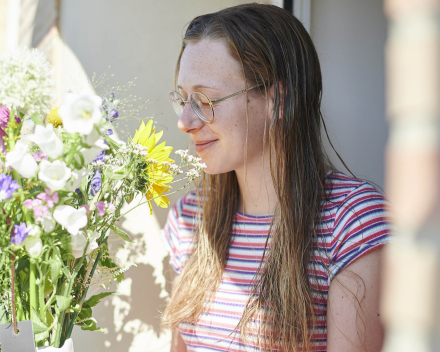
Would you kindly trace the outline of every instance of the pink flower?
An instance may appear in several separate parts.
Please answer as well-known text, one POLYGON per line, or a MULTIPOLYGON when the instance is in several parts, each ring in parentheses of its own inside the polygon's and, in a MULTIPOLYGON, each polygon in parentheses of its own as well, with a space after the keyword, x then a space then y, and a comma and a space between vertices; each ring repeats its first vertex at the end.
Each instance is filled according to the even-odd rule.
POLYGON ((4 154, 6 154, 6 146, 3 137, 7 137, 7 133, 5 131, 6 127, 7 129, 7 124, 9 120, 10 111, 6 107, 0 106, 0 152, 4 154))
POLYGON ((36 151, 33 155, 34 160, 38 162, 42 161, 43 160, 48 160, 48 159, 47 155, 43 154, 45 153, 41 151, 37 152, 36 151))
MULTIPOLYGON (((52 197, 52 202, 53 200, 54 204, 56 204, 60 201, 59 200, 58 192, 54 192, 51 197, 52 197)), ((51 191, 48 189, 46 189, 46 192, 51 191)))
POLYGON ((98 201, 94 203, 98 211, 99 216, 101 216, 105 215, 105 209, 104 211, 105 203, 102 201, 98 201))
POLYGON ((39 206, 42 205, 42 201, 38 199, 33 199, 32 202, 32 207, 34 208, 39 206))
POLYGON ((36 221, 43 221, 43 218, 49 213, 49 209, 47 206, 41 205, 43 206, 38 206, 34 208, 34 216, 36 217, 36 221))
POLYGON ((26 199, 23 203, 30 211, 32 208, 32 199, 26 199))
POLYGON ((51 196, 50 193, 50 189, 45 189, 45 193, 41 193, 37 195, 37 198, 47 203, 47 204, 49 208, 53 208, 54 205, 58 203, 59 199, 58 194, 58 192, 54 192, 51 196))
POLYGON ((0 106, 0 129, 6 129, 9 121, 10 110, 7 108, 3 106, 0 106))
POLYGON ((111 203, 108 203, 107 205, 107 209, 110 213, 111 212, 115 211, 116 207, 111 203))
POLYGON ((91 212, 90 211, 90 206, 88 205, 82 205, 81 208, 85 208, 87 213, 91 212))

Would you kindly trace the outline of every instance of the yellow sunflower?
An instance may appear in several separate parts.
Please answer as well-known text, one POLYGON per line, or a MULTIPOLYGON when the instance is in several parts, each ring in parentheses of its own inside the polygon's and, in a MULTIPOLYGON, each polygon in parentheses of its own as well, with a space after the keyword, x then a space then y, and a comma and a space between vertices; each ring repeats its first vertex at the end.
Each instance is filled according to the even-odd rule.
POLYGON ((156 133, 155 129, 152 125, 154 120, 150 120, 146 125, 142 121, 140 128, 136 132, 133 138, 133 143, 142 145, 147 148, 148 155, 146 156, 146 160, 152 159, 158 162, 156 163, 150 162, 147 171, 150 184, 145 191, 145 195, 148 201, 150 209, 150 214, 152 214, 152 210, 151 199, 160 207, 165 208, 169 207, 170 201, 165 195, 172 187, 168 184, 173 180, 173 176, 170 173, 166 171, 163 162, 174 163, 174 161, 168 157, 174 148, 165 145, 166 142, 162 142, 161 144, 157 144, 163 134, 163 131, 156 133))

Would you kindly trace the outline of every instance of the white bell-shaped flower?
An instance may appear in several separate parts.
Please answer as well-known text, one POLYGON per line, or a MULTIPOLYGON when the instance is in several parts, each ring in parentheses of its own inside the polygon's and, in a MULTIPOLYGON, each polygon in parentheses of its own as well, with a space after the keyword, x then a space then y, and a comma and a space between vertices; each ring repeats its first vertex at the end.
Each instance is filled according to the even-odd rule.
POLYGON ((79 170, 73 170, 71 171, 72 175, 70 179, 67 181, 66 186, 67 190, 71 191, 72 192, 76 190, 76 189, 80 187, 83 179, 88 176, 88 171, 86 167, 83 168, 79 170))
POLYGON ((19 140, 16 144, 14 150, 7 153, 5 161, 5 167, 11 167, 17 171, 21 176, 25 178, 29 178, 33 177, 37 174, 38 168, 37 162, 34 159, 28 152, 28 145, 19 140))
POLYGON ((87 245, 86 255, 89 254, 98 247, 97 239, 99 238, 99 234, 95 231, 92 235, 91 231, 81 231, 75 236, 71 236, 71 241, 72 255, 76 258, 82 257, 87 245), (87 244, 88 240, 89 242, 88 247, 87 244))
POLYGON ((86 93, 83 94, 69 93, 66 97, 64 105, 60 107, 58 112, 63 122, 63 126, 66 131, 70 133, 74 133, 77 132, 82 135, 87 135, 91 133, 95 124, 99 122, 102 118, 101 108, 102 100, 99 96, 93 95, 86 93))
POLYGON ((41 253, 43 246, 40 236, 36 235, 34 236, 29 236, 27 237, 25 243, 24 241, 24 246, 29 255, 33 258, 38 257, 41 253))
POLYGON ((52 191, 56 191, 61 189, 65 187, 66 183, 71 177, 71 169, 67 167, 65 163, 61 161, 57 160, 51 162, 47 160, 43 160, 40 164, 40 170, 38 174, 38 178, 46 183, 46 184, 52 191))
POLYGON ((49 214, 42 218, 42 225, 45 232, 48 233, 52 232, 55 228, 56 227, 56 223, 51 214, 49 212, 49 214))
POLYGON ((53 216, 56 221, 66 229, 68 233, 74 236, 78 234, 81 228, 86 227, 88 220, 85 208, 81 208, 77 209, 71 206, 67 205, 61 205, 56 207, 53 213, 53 216))
POLYGON ((100 131, 100 129, 96 126, 94 126, 91 133, 85 136, 83 136, 83 142, 88 145, 91 146, 93 146, 97 140, 101 138, 104 133, 104 131, 100 131))
POLYGON ((108 150, 109 146, 107 145, 103 139, 98 139, 92 147, 88 148, 81 148, 80 151, 82 154, 84 159, 84 163, 85 165, 89 164, 104 150, 108 150))
POLYGON ((31 141, 38 145, 43 152, 52 159, 56 159, 62 155, 63 151, 63 143, 54 132, 52 123, 45 126, 37 125, 35 128, 34 134, 29 135, 27 138, 31 141))

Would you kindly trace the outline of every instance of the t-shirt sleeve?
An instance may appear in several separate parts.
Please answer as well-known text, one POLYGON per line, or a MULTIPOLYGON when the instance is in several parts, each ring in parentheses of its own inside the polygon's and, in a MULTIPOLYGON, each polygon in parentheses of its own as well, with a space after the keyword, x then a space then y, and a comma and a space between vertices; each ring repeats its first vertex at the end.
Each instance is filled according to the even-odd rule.
POLYGON ((170 264, 178 275, 181 273, 183 269, 182 257, 181 246, 181 241, 179 237, 180 230, 179 227, 179 219, 181 212, 183 201, 181 198, 170 210, 168 215, 166 224, 162 230, 162 236, 164 240, 165 244, 170 256, 170 264))
POLYGON ((386 200, 374 187, 367 183, 364 183, 351 191, 340 205, 336 213, 333 231, 332 241, 331 260, 329 267, 330 273, 329 282, 343 269, 360 257, 366 254, 390 241, 391 229, 388 219, 386 208, 386 200))

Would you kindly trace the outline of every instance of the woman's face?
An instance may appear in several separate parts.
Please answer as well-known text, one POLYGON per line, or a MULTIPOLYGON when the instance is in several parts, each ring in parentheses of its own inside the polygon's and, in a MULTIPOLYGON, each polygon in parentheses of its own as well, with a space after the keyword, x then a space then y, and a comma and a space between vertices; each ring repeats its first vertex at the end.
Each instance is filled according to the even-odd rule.
MULTIPOLYGON (((196 153, 208 167, 204 171, 209 174, 217 174, 235 170, 244 169, 246 136, 246 109, 245 104, 246 94, 243 93, 218 103, 214 104, 215 118, 211 124, 203 122, 195 113, 190 103, 186 104, 177 126, 182 132, 190 134, 194 142, 196 153)), ((225 43, 220 40, 204 39, 198 42, 187 45, 181 57, 180 68, 178 79, 178 91, 186 101, 192 92, 201 92, 205 94, 212 100, 217 100, 246 88, 240 63, 231 56, 225 43)), ((247 93, 249 122, 248 129, 247 168, 256 163, 261 164, 263 149, 264 128, 265 122, 269 122, 266 98, 255 90, 251 90, 247 93)))

